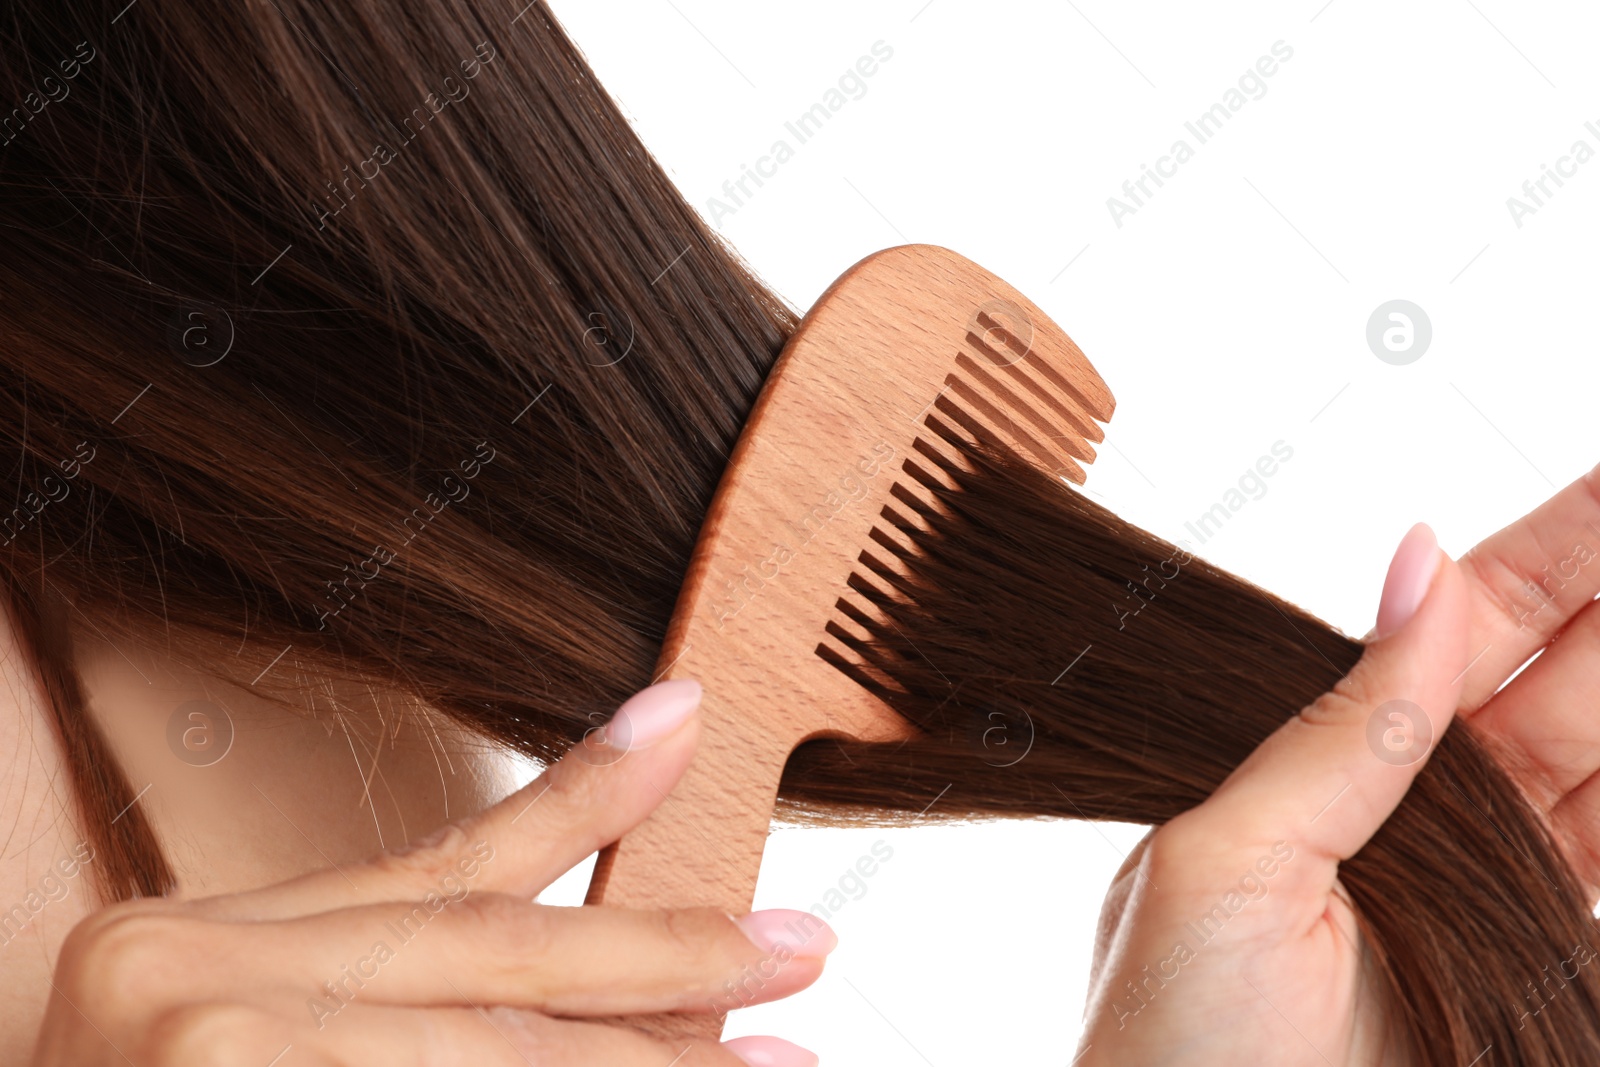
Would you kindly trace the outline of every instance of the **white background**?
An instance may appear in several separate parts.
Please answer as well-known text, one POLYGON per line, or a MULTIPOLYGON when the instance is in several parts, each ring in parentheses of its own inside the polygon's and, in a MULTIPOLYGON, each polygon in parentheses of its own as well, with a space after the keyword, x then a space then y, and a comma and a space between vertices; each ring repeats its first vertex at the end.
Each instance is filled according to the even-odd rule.
MULTIPOLYGON (((717 229, 799 310, 861 256, 896 243, 929 242, 959 250, 1023 290, 1074 337, 1109 383, 1120 404, 1086 490, 1128 518, 1294 601, 1356 636, 1370 628, 1387 559, 1411 522, 1428 521, 1456 556, 1596 463, 1593 235, 1600 203, 1600 158, 1582 167, 1518 228, 1506 203, 1581 138, 1599 152, 1600 80, 1592 56, 1597 16, 1574 5, 1458 0, 1396 4, 1364 0, 1226 4, 905 0, 750 4, 723 0, 555 0, 553 8, 689 199, 702 209, 780 136, 880 39, 894 51, 854 98, 717 229), (1398 297, 1418 303, 1432 320, 1432 346, 1411 365, 1382 363, 1367 346, 1366 322, 1378 305, 1398 297), (1203 546, 1185 529, 1281 439, 1294 456, 1203 546), (1294 56, 1204 145, 1185 129, 1281 39, 1294 56), (1106 202, 1182 136, 1196 155, 1118 228, 1106 202)), ((819 985, 789 1002, 736 1014, 727 1034, 776 1033, 811 1047, 830 1065, 1070 1064, 1080 1025, 1094 920, 1106 882, 1139 828, 1037 823, 855 832, 779 830, 771 840, 756 905, 809 908, 881 837, 895 853, 833 923, 843 939, 819 985)), ((563 884, 568 900, 581 897, 582 875, 563 884)))

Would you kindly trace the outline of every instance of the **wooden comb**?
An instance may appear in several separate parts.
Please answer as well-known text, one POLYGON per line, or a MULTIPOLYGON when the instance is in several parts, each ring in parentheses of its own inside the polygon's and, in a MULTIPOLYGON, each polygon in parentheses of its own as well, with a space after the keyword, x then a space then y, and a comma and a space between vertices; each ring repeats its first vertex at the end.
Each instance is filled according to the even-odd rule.
MULTIPOLYGON (((915 728, 838 669, 852 658, 840 637, 873 607, 852 593, 885 587, 872 576, 890 573, 899 534, 933 506, 929 486, 942 478, 935 457, 962 463, 952 439, 1005 444, 1044 470, 1081 485, 1115 405, 1107 386, 1072 340, 1030 301, 996 276, 954 252, 930 245, 908 245, 877 252, 851 267, 817 300, 777 360, 742 432, 700 532, 658 664, 656 681, 691 676, 703 683, 702 738, 693 764, 656 813, 598 858, 587 902, 643 908, 713 905, 741 915, 751 907, 784 764, 798 744, 822 736, 888 742, 912 737, 915 728)), ((722 1015, 676 1015, 628 1020, 648 1031, 682 1037, 717 1037, 722 1015)))

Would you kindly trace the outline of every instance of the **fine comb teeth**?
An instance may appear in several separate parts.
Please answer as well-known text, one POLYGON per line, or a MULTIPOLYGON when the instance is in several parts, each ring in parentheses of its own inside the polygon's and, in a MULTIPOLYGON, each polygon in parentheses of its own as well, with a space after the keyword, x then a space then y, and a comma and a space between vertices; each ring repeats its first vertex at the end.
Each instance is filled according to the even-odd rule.
MULTIPOLYGON (((847 675, 852 625, 866 625, 910 549, 904 530, 923 524, 950 464, 964 464, 959 443, 981 441, 1009 448, 1046 471, 1081 485, 1115 406, 1111 391, 1070 338, 1022 294, 969 260, 941 247, 911 244, 875 253, 844 272, 807 314, 767 378, 705 518, 658 663, 657 680, 692 676, 703 684, 701 739, 695 761, 651 818, 599 856, 587 902, 640 908, 716 906, 738 915, 750 908, 784 763, 802 741, 831 736, 890 742, 912 736, 914 728, 847 675)), ((681 1036, 716 1036, 721 1014, 630 1019, 647 1030, 681 1036)), ((737 991, 711 1008, 722 1011, 741 1006, 737 991)))

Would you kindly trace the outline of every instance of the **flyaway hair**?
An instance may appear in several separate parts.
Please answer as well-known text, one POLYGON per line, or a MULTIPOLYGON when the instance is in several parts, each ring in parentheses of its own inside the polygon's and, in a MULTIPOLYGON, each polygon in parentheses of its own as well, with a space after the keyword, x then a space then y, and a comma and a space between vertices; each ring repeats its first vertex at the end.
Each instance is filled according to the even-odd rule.
MULTIPOLYGON (((150 640, 195 667, 294 703, 331 675, 399 688, 483 735, 537 758, 554 758, 649 679, 701 520, 752 402, 797 319, 688 205, 544 6, 474 0, 249 0, 205 6, 21 0, 0 21, 0 459, 12 493, 0 520, 0 583, 61 734, 72 788, 107 900, 164 892, 173 875, 86 703, 73 658, 75 639, 150 640)), ((1360 647, 1293 607, 1196 559, 1174 568, 1172 548, 1003 456, 987 456, 945 496, 901 587, 872 607, 900 629, 874 628, 850 668, 927 734, 907 747, 818 742, 796 754, 783 782, 787 811, 830 822, 913 814, 950 786, 928 817, 1054 816, 1158 823, 1199 802, 1268 733, 1348 670, 1360 647), (995 723, 1028 752, 995 751, 995 723)), ((1550 1011, 1528 1022, 1525 986, 1591 936, 1586 901, 1537 816, 1469 727, 1451 728, 1399 811, 1342 873, 1384 981, 1392 1024, 1415 1064, 1466 1064, 1492 1041, 1494 1062, 1582 1065, 1600 1045, 1600 980, 1583 968, 1550 1011)))

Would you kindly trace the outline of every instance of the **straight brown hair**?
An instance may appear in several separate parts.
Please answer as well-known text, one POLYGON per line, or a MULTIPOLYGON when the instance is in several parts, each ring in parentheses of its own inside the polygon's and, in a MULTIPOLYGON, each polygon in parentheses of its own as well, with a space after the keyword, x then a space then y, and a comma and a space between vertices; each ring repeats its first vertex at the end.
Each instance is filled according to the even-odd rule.
MULTIPOLYGON (((18 490, 0 525, 0 571, 11 611, 63 737, 73 787, 108 901, 167 891, 173 875, 85 706, 73 659, 73 633, 164 634, 169 655, 289 702, 311 676, 343 675, 406 690, 486 736, 536 758, 553 759, 649 679, 700 522, 741 425, 795 318, 686 203, 544 7, 433 0, 395 7, 370 0, 246 0, 220 9, 26 2, 0 29, 0 145, 0 292, 0 447, 18 490)), ((907 818, 947 788, 927 817, 1056 816, 1158 823, 1199 802, 1268 733, 1353 665, 1360 645, 1259 589, 1196 560, 1124 629, 1107 609, 1172 548, 1005 456, 976 455, 883 612, 852 671, 926 732, 910 746, 812 743, 791 760, 782 788, 789 813, 824 821, 907 818), (1031 745, 1023 759, 995 758, 995 722, 1031 745), (1059 685, 1050 669, 1093 644, 1059 685)), ((1388 991, 1397 1041, 1417 1064, 1467 1063, 1490 1043, 1506 1062, 1577 1065, 1600 1046, 1600 986, 1583 970, 1559 1009, 1526 1026, 1524 984, 1589 936, 1588 905, 1544 826, 1470 727, 1452 728, 1396 815, 1342 873, 1388 991)))
MULTIPOLYGON (((1010 454, 963 450, 971 469, 940 463, 946 477, 922 479, 937 504, 901 529, 915 547, 856 587, 875 610, 851 615, 866 638, 847 642, 859 658, 839 665, 924 731, 902 747, 830 741, 804 746, 786 767, 785 789, 812 809, 898 823, 938 795, 937 808, 983 816, 1038 816, 1162 823, 1205 800, 1266 737, 1351 671, 1363 646, 1287 602, 1136 527, 1010 454)), ((1469 1064, 1492 1048, 1495 1063, 1586 1064, 1600 1047, 1600 980, 1580 964, 1572 976, 1560 964, 1596 951, 1590 902, 1548 829, 1473 725, 1457 721, 1439 740, 1404 800, 1363 849, 1338 869, 1376 974, 1392 1047, 1410 1064, 1469 1064)), ((941 461, 931 448, 916 458, 925 465, 941 461)))

